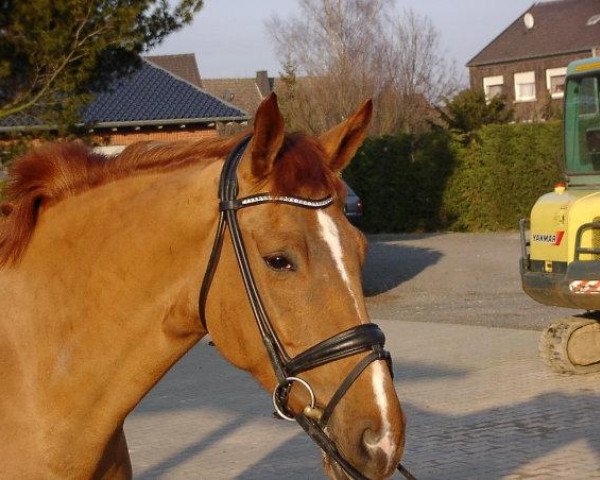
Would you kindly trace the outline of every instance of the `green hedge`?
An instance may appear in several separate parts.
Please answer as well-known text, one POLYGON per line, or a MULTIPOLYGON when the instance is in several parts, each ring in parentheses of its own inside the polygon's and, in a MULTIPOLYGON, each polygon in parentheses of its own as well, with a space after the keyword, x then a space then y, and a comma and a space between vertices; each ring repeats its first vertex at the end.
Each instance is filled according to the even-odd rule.
POLYGON ((538 124, 488 125, 478 131, 478 138, 465 147, 458 149, 456 167, 447 185, 444 197, 444 206, 449 228, 470 231, 515 229, 520 218, 529 216, 531 208, 539 196, 550 191, 555 183, 562 179, 562 162, 563 156, 561 122, 538 124))
POLYGON ((448 135, 444 133, 434 133, 418 137, 408 135, 390 136, 368 139, 344 173, 344 177, 362 199, 365 210, 362 228, 369 232, 389 232, 427 230, 437 229, 440 223, 441 205, 446 179, 454 165, 448 135))
POLYGON ((562 146, 560 122, 539 124, 488 125, 482 128, 467 145, 447 131, 435 132, 417 136, 405 135, 368 139, 343 176, 362 198, 365 210, 363 229, 368 232, 396 232, 427 231, 447 229, 464 231, 507 230, 517 228, 519 218, 527 216, 535 200, 542 194, 550 190, 556 181, 562 179, 562 146))

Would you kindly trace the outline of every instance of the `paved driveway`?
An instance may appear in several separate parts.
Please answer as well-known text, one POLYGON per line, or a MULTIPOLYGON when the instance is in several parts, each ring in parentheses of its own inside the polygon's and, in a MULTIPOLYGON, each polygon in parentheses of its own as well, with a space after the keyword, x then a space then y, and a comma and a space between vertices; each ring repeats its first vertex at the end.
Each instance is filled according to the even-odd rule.
MULTIPOLYGON (((395 362, 396 386, 409 420, 405 464, 421 479, 600 479, 600 375, 581 377, 559 376, 549 371, 538 359, 536 349, 539 329, 553 318, 569 313, 536 305, 520 292, 517 268, 518 240, 515 234, 484 235, 454 234, 444 235, 374 237, 364 280, 371 317, 384 328, 395 362)), ((128 419, 126 426, 136 478, 195 479, 323 479, 318 451, 295 425, 272 419, 269 395, 258 388, 251 378, 227 365, 212 348, 202 342, 180 361, 128 419)))
POLYGON ((519 237, 517 233, 496 234, 452 234, 375 236, 370 239, 370 251, 364 274, 365 293, 369 296, 369 310, 372 317, 379 319, 418 321, 505 327, 521 329, 542 329, 554 319, 573 314, 571 310, 545 307, 536 303, 522 292, 518 266, 520 254, 519 237))

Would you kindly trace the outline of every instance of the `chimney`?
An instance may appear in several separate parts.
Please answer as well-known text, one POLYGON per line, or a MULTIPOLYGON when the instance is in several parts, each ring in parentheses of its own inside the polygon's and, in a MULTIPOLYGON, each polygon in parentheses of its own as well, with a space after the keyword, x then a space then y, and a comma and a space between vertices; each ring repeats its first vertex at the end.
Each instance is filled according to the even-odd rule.
POLYGON ((262 98, 264 98, 269 95, 272 91, 272 86, 266 70, 261 71, 256 71, 256 84, 260 94, 262 98))

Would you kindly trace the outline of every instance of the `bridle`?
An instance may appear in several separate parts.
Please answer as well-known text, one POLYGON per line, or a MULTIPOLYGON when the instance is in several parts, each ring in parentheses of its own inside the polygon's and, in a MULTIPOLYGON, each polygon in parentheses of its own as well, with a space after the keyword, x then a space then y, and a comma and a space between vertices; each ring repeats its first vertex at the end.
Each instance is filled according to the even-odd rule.
MULTIPOLYGON (((237 261, 253 313, 261 336, 275 373, 278 384, 273 393, 273 404, 280 416, 291 421, 296 421, 324 452, 339 465, 350 478, 357 480, 369 480, 342 456, 334 442, 327 436, 325 429, 334 409, 347 391, 365 369, 374 361, 385 360, 392 375, 391 355, 384 348, 385 336, 378 326, 370 323, 357 325, 311 347, 302 353, 292 358, 286 352, 275 332, 266 312, 251 271, 236 213, 240 209, 266 203, 279 203, 310 209, 322 209, 334 204, 334 199, 330 196, 316 201, 297 197, 277 196, 266 193, 238 199, 237 167, 252 136, 247 136, 234 149, 226 159, 220 178, 219 189, 219 220, 211 253, 200 292, 199 305, 200 319, 205 330, 208 331, 205 314, 207 296, 219 261, 226 226, 228 227, 237 261), (369 352, 349 373, 324 409, 316 407, 314 394, 309 384, 297 375, 322 365, 355 355, 363 352, 369 352), (286 406, 291 387, 294 381, 304 386, 310 394, 311 402, 301 413, 293 416, 286 406)), ((397 468, 410 480, 414 478, 401 465, 397 468)))

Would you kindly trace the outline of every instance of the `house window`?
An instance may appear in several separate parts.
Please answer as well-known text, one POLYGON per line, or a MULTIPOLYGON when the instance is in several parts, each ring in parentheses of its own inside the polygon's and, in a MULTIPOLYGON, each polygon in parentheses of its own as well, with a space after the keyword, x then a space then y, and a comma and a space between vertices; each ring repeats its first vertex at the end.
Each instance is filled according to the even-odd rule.
POLYGON ((536 100, 535 72, 531 71, 532 72, 528 72, 518 73, 514 74, 515 92, 515 98, 517 102, 527 102, 536 100))
POLYGON ((486 100, 490 100, 495 97, 503 94, 504 86, 504 81, 503 76, 499 75, 501 76, 484 77, 483 84, 485 95, 486 100))
POLYGON ((567 68, 563 67, 564 68, 558 68, 550 69, 546 70, 547 88, 553 98, 562 98, 564 95, 565 83, 567 68))

